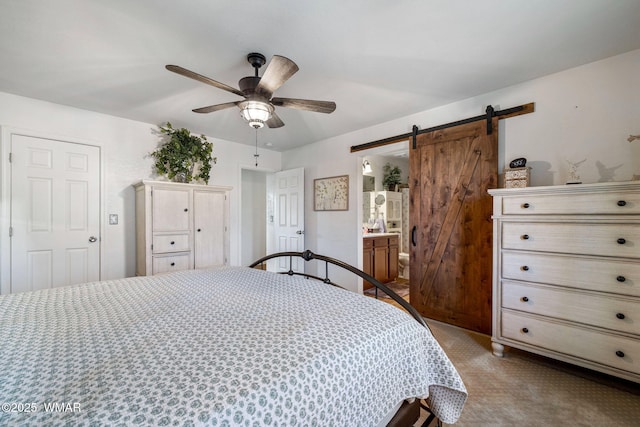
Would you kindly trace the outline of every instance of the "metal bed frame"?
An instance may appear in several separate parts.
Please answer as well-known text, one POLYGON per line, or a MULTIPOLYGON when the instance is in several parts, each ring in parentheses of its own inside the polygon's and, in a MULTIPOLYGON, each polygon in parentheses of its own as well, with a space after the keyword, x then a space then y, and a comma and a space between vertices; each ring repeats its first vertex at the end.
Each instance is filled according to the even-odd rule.
MULTIPOLYGON (((383 292, 396 302, 404 309, 419 323, 431 332, 431 330, 423 318, 416 309, 391 289, 370 275, 355 267, 342 261, 329 257, 317 254, 309 250, 302 252, 279 252, 268 255, 253 262, 249 267, 254 268, 274 258, 289 257, 289 270, 281 272, 278 274, 297 275, 302 276, 306 278, 318 280, 330 285, 338 287, 343 287, 329 279, 329 264, 340 267, 362 278, 376 287, 376 300, 378 297, 378 290, 383 292), (306 273, 294 272, 292 266, 294 257, 299 257, 306 261, 317 260, 325 263, 325 278, 306 273)), ((387 426, 389 427, 412 426, 418 420, 420 413, 420 409, 425 410, 428 414, 427 418, 421 426, 426 427, 430 425, 433 420, 437 420, 437 425, 441 427, 441 421, 434 415, 426 404, 421 400, 417 399, 412 403, 405 402, 387 426)))

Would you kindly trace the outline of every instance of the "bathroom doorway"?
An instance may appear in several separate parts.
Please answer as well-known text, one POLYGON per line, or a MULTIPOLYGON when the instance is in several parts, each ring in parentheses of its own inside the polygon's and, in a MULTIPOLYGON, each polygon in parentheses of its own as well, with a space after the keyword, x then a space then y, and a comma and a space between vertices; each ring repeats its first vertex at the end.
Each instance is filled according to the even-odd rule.
MULTIPOLYGON (((396 257, 397 274, 388 278, 394 283, 404 284, 407 288, 410 278, 409 253, 409 190, 408 186, 409 168, 409 140, 367 150, 362 158, 363 165, 362 170, 362 204, 359 208, 361 213, 364 239, 368 239, 382 233, 389 233, 398 234, 398 249, 389 251, 390 255, 396 257), (396 179, 388 178, 395 173, 396 179)), ((371 258, 367 252, 369 245, 363 244, 363 269, 365 270, 371 258)), ((367 287, 365 282, 365 294, 367 287)))

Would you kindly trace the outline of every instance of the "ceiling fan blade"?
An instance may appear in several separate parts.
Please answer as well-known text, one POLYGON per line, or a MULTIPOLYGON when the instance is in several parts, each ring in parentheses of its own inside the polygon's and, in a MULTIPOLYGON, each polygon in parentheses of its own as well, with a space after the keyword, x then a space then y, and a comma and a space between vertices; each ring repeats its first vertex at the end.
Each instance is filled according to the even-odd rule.
POLYGON ((277 55, 274 55, 271 59, 260 81, 255 90, 257 94, 270 98, 272 94, 294 74, 299 70, 298 66, 291 60, 285 57, 277 55))
POLYGON ((273 98, 270 102, 274 105, 283 107, 329 114, 336 110, 336 106, 335 102, 327 101, 307 100, 303 99, 283 98, 273 98))
POLYGON ((175 65, 167 65, 164 67, 168 70, 181 75, 201 82, 215 87, 238 95, 244 97, 244 94, 239 90, 225 84, 216 81, 207 77, 194 72, 179 66, 175 65))
POLYGON ((237 106, 237 102, 227 102, 229 103, 225 103, 208 106, 194 109, 191 111, 198 113, 209 113, 229 108, 237 106))
POLYGON ((280 118, 275 112, 272 112, 271 117, 270 119, 266 121, 266 125, 270 128, 278 128, 284 126, 284 123, 280 118))

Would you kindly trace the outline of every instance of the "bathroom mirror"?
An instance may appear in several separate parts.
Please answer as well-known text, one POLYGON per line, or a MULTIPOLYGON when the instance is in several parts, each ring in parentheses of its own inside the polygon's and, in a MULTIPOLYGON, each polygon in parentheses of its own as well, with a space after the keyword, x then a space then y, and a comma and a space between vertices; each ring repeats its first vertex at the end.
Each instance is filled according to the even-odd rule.
POLYGON ((372 176, 363 175, 363 190, 364 192, 375 191, 375 178, 376 177, 372 176))

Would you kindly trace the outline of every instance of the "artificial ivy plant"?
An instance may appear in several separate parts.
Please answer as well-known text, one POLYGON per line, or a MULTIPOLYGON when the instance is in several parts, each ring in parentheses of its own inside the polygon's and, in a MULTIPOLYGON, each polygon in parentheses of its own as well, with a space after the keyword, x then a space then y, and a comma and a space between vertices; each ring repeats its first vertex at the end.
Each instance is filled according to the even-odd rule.
POLYGON ((383 184, 385 187, 390 189, 401 183, 401 169, 397 166, 393 166, 389 163, 386 163, 383 168, 383 184))
POLYGON ((182 182, 187 182, 202 180, 206 185, 210 178, 210 171, 213 164, 217 163, 217 158, 212 156, 213 144, 207 141, 204 135, 198 136, 194 135, 188 130, 184 128, 174 129, 168 121, 165 126, 159 126, 160 132, 170 138, 150 154, 155 160, 154 166, 158 174, 166 175, 169 179, 182 182))

